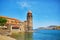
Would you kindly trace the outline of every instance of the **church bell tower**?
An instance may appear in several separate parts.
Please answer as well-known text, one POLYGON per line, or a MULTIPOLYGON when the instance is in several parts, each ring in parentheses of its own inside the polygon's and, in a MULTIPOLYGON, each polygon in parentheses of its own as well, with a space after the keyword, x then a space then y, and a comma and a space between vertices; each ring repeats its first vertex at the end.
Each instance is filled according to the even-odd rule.
POLYGON ((32 29, 32 12, 29 10, 27 14, 27 27, 28 31, 32 31, 33 27, 32 29))

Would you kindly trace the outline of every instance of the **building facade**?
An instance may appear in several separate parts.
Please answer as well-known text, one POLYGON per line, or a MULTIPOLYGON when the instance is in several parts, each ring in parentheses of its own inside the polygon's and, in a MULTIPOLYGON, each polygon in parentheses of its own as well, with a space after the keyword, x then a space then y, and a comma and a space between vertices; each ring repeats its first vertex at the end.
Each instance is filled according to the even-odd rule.
POLYGON ((12 27, 12 29, 18 29, 23 32, 26 31, 31 31, 32 29, 32 12, 30 11, 28 11, 27 16, 27 20, 23 22, 14 18, 10 18, 5 16, 0 16, 0 18, 6 18, 7 20, 6 24, 4 25, 8 27, 6 28, 11 27, 7 25, 11 25, 12 27))

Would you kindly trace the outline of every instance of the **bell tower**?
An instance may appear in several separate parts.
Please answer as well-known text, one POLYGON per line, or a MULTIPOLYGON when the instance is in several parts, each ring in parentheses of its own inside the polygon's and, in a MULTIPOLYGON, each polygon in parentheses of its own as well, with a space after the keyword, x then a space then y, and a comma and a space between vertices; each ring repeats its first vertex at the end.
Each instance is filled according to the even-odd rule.
POLYGON ((32 31, 32 13, 30 9, 27 14, 27 27, 28 31, 32 31))

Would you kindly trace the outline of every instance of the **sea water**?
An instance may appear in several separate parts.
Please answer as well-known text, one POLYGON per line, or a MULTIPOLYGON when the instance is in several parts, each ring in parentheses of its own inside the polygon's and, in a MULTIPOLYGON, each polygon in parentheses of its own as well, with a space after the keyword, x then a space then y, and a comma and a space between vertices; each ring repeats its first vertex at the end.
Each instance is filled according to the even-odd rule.
POLYGON ((60 30, 37 30, 37 31, 33 33, 33 40, 60 40, 60 30))
POLYGON ((36 30, 35 32, 31 32, 23 33, 16 34, 16 36, 14 33, 12 37, 18 40, 60 40, 60 30, 36 30))

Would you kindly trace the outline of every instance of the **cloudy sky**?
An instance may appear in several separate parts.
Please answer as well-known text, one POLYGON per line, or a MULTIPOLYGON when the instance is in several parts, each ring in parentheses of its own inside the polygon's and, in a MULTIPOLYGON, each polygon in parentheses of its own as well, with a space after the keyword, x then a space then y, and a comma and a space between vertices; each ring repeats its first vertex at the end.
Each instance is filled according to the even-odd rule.
POLYGON ((8 16, 9 17, 18 19, 22 21, 26 20, 26 18, 28 10, 31 10, 33 15, 33 27, 34 29, 40 27, 45 27, 51 25, 60 25, 60 0, 0 0, 0 16, 8 16))

